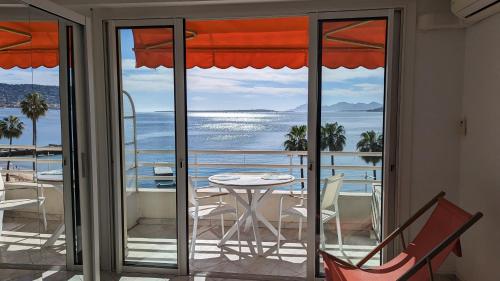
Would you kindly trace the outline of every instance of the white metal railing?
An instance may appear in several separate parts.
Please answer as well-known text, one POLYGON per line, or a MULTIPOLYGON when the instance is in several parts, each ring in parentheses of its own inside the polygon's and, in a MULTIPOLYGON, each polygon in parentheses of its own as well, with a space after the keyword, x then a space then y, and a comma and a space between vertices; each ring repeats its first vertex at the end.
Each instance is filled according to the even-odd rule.
MULTIPOLYGON (((189 150, 188 154, 190 157, 189 167, 192 168, 191 175, 194 181, 206 180, 209 176, 201 176, 199 169, 204 168, 250 169, 286 169, 291 173, 295 170, 302 169, 306 170, 307 166, 305 159, 308 151, 261 150, 189 150), (200 162, 200 155, 238 155, 243 156, 243 162, 200 162), (282 163, 255 163, 247 162, 245 156, 249 155, 265 155, 284 156, 288 159, 282 163), (296 164, 293 160, 300 156, 304 156, 304 164, 296 164)), ((363 171, 367 172, 376 171, 381 171, 382 166, 364 165, 333 165, 323 164, 320 168, 325 170, 330 169, 349 171, 363 171)), ((0 162, 34 162, 42 164, 57 163, 61 163, 62 159, 52 159, 34 158, 30 155, 26 155, 21 157, 0 157, 0 162)), ((375 156, 382 156, 382 152, 358 152, 352 151, 330 152, 321 152, 322 156, 348 157, 375 156)), ((127 165, 126 170, 137 169, 141 167, 175 167, 175 163, 171 162, 152 162, 136 160, 131 165, 127 165)), ((175 176, 143 175, 133 173, 135 175, 128 175, 127 179, 136 179, 140 181, 165 180, 175 180, 175 176)), ((175 150, 152 149, 138 149, 136 152, 137 156, 144 155, 174 155, 175 150)), ((36 149, 37 152, 46 151, 61 151, 62 147, 37 147, 26 145, 12 145, 10 148, 20 150, 31 150, 36 149)), ((363 178, 355 179, 345 179, 344 183, 363 184, 381 183, 381 180, 375 180, 366 174, 363 178)), ((0 170, 2 174, 8 173, 13 174, 32 174, 36 172, 32 170, 14 170, 0 170)), ((0 145, 0 151, 6 151, 10 145, 0 145)), ((308 178, 297 178, 297 182, 305 182, 308 178)), ((132 153, 134 151, 125 151, 132 153)))
MULTIPOLYGON (((262 150, 189 150, 188 154, 190 157, 189 167, 194 169, 191 175, 194 181, 204 180, 208 179, 208 176, 200 176, 199 168, 217 168, 240 169, 287 169, 291 172, 301 168, 305 170, 307 165, 305 160, 303 165, 298 164, 294 164, 293 158, 301 156, 307 157, 307 151, 262 150), (263 155, 286 156, 289 160, 280 164, 258 163, 247 163, 244 158, 243 163, 237 163, 231 162, 219 163, 200 162, 199 155, 238 155, 242 156, 251 155, 263 155)), ((348 171, 380 171, 383 167, 370 165, 327 165, 321 165, 321 169, 332 169, 348 171)), ((357 157, 364 156, 382 156, 382 152, 352 152, 342 151, 340 152, 321 152, 321 156, 331 156, 342 157, 353 156, 357 157)), ((138 155, 173 155, 176 150, 145 149, 141 149, 136 151, 138 155)), ((171 162, 156 162, 138 161, 138 167, 175 167, 175 163, 171 162)), ((368 176, 358 179, 345 179, 344 183, 363 184, 381 183, 381 180, 375 180, 368 176)), ((138 181, 155 180, 174 180, 175 176, 138 175, 138 181)), ((296 182, 305 182, 307 178, 296 178, 296 182)))
MULTIPOLYGON (((6 145, 0 144, 0 152, 6 154, 10 148, 13 154, 20 151, 25 152, 30 152, 34 151, 38 154, 41 152, 62 152, 62 146, 45 146, 23 145, 6 145)), ((4 156, 0 157, 0 162, 23 163, 32 163, 34 162, 38 164, 53 164, 62 165, 62 159, 43 159, 43 157, 34 157, 30 154, 19 156, 4 156)), ((32 175, 36 173, 36 171, 29 169, 13 169, 12 166, 9 170, 5 169, 0 169, 0 174, 5 175, 5 174, 16 175, 32 175)))

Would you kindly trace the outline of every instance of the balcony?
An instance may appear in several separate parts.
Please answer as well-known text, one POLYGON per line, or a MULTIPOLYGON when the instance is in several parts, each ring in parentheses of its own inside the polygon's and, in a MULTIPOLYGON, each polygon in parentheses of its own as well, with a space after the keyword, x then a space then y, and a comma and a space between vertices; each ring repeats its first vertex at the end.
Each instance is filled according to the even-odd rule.
MULTIPOLYGON (((143 262, 159 264, 176 262, 176 185, 161 185, 175 180, 175 175, 159 175, 153 171, 158 167, 168 167, 174 170, 174 164, 167 160, 173 158, 174 150, 126 150, 127 165, 124 171, 126 181, 123 204, 125 227, 127 240, 124 254, 128 262, 143 262)), ((217 217, 201 220, 195 254, 191 261, 191 270, 199 272, 217 272, 253 274, 257 269, 260 275, 305 276, 306 246, 305 224, 302 237, 298 239, 298 219, 291 217, 283 220, 283 234, 286 240, 281 241, 281 248, 278 255, 276 236, 259 224, 264 250, 263 255, 257 255, 255 239, 251 231, 242 230, 239 244, 235 234, 225 245, 217 246, 221 236, 221 219, 217 217)), ((48 226, 44 228, 41 208, 37 206, 9 210, 5 210, 0 247, 3 256, 11 263, 37 262, 25 257, 40 253, 51 256, 52 263, 65 264, 65 238, 59 226, 63 223, 64 213, 62 193, 62 181, 33 181, 33 175, 40 176, 40 172, 27 169, 13 169, 9 171, 2 170, 2 175, 11 174, 11 182, 5 182, 5 200, 16 199, 36 198, 43 194, 48 226)), ((278 223, 279 202, 282 196, 289 194, 307 195, 307 190, 301 190, 301 182, 307 182, 307 177, 300 178, 300 169, 306 169, 306 165, 298 163, 299 156, 306 156, 306 152, 299 151, 239 150, 189 150, 189 173, 199 194, 204 196, 220 192, 218 188, 208 186, 207 177, 213 173, 242 172, 277 172, 297 175, 295 183, 289 188, 275 189, 268 198, 261 212, 274 226, 278 223), (258 163, 259 155, 272 156, 272 163, 258 163)), ((341 191, 339 198, 340 217, 343 241, 343 252, 339 248, 334 219, 325 225, 326 249, 353 263, 359 260, 377 244, 378 217, 374 202, 373 187, 382 183, 368 176, 373 170, 380 171, 381 166, 357 165, 325 165, 321 167, 327 175, 331 169, 347 174, 344 183, 348 188, 341 191)), ((37 167, 45 171, 61 167, 60 147, 37 148, 37 167)), ((344 157, 381 156, 381 153, 341 152, 323 152, 322 157, 329 160, 332 154, 338 159, 344 157)), ((34 159, 25 152, 29 156, 1 156, 0 163, 11 161, 19 166, 30 166, 34 159)), ((225 231, 235 223, 235 217, 227 214, 224 218, 225 231)), ((10 146, 19 151, 34 149, 27 146, 10 146)), ((378 264, 380 257, 375 256, 368 264, 378 264)), ((230 203, 234 201, 229 194, 222 199, 230 203)), ((0 151, 6 151, 9 146, 1 146, 0 151)), ((293 199, 286 204, 294 204, 293 199)))

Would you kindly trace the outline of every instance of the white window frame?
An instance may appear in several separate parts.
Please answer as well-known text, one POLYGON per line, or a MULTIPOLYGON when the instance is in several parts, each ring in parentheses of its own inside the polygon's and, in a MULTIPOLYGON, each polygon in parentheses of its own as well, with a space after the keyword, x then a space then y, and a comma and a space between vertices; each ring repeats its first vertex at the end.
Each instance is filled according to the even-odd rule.
POLYGON ((176 178, 177 213, 177 265, 174 267, 170 265, 163 267, 159 264, 154 267, 123 265, 124 255, 123 250, 125 241, 123 241, 124 234, 122 214, 123 210, 122 206, 123 190, 122 185, 124 181, 121 164, 122 152, 122 146, 120 142, 123 138, 113 138, 114 179, 113 186, 115 244, 115 268, 118 273, 125 272, 166 273, 182 275, 188 275, 187 196, 187 179, 186 106, 184 44, 184 19, 149 19, 147 20, 109 20, 107 29, 110 91, 111 100, 110 105, 111 109, 112 131, 112 136, 120 136, 120 114, 118 105, 122 102, 120 93, 119 77, 121 70, 117 61, 118 57, 117 49, 118 45, 117 38, 117 32, 119 28, 149 27, 162 26, 174 28, 174 52, 175 124, 176 154, 176 178))
MULTIPOLYGON (((400 135, 397 157, 400 164, 397 170, 398 189, 394 199, 395 207, 393 211, 395 218, 395 222, 404 220, 410 213, 411 155, 412 140, 413 80, 416 28, 416 3, 412 0, 385 0, 367 3, 354 3, 348 0, 341 0, 336 2, 301 3, 289 1, 287 6, 283 2, 255 4, 245 4, 233 5, 229 4, 213 5, 191 5, 171 7, 168 3, 150 7, 130 7, 125 4, 121 5, 117 3, 112 9, 97 6, 92 9, 92 20, 86 19, 86 35, 89 88, 89 93, 93 104, 89 106, 91 110, 92 156, 92 162, 97 164, 92 166, 92 172, 95 172, 92 182, 94 205, 100 202, 99 214, 95 205, 93 221, 94 233, 101 227, 101 235, 94 238, 92 246, 97 254, 94 264, 99 268, 99 256, 101 259, 101 268, 105 271, 113 271, 113 243, 106 243, 114 237, 109 221, 112 211, 107 209, 110 201, 107 188, 112 185, 113 177, 112 170, 107 168, 112 162, 111 156, 104 153, 110 150, 110 138, 107 128, 108 122, 95 123, 95 116, 101 118, 106 117, 106 110, 109 103, 106 64, 106 54, 109 48, 106 44, 105 27, 108 20, 123 19, 153 19, 183 17, 190 20, 199 19, 211 19, 290 16, 311 15, 319 11, 343 11, 363 9, 401 9, 402 24, 401 28, 400 79, 398 86, 401 92, 399 117, 397 121, 400 135), (100 170, 98 176, 95 170, 98 165, 100 170), (104 241, 100 246, 99 238, 104 241), (98 156, 96 150, 102 151, 98 156), (99 246, 101 247, 101 257, 99 253, 99 246), (96 189, 98 183, 100 188, 96 189)), ((307 280, 314 280, 315 274, 309 274, 309 267, 307 280)))
MULTIPOLYGON (((100 280, 99 237, 98 194, 97 167, 96 132, 95 105, 94 64, 92 46, 92 27, 90 18, 80 14, 48 0, 19 0, 30 6, 47 12, 72 22, 73 27, 75 74, 75 91, 77 118, 78 146, 78 160, 79 176, 78 180, 80 192, 80 205, 82 240, 83 266, 74 264, 73 250, 69 256, 67 250, 67 268, 73 270, 82 270, 86 280, 100 280)), ((72 204, 67 187, 65 187, 64 201, 65 205, 65 212, 70 208, 66 206, 72 204)), ((73 225, 73 219, 65 214, 66 236, 72 235, 72 230, 68 230, 68 224, 73 225)), ((64 169, 65 186, 67 186, 68 172, 64 169)), ((67 81, 65 72, 61 77, 60 84, 67 81)), ((62 138, 68 138, 67 131, 63 130, 62 138)), ((73 248, 72 240, 69 250, 73 248)))
MULTIPOLYGON (((319 217, 318 208, 318 189, 320 182, 320 150, 318 146, 318 140, 320 124, 321 104, 321 89, 319 82, 321 71, 319 61, 319 41, 320 23, 324 20, 342 20, 370 18, 387 18, 387 37, 385 79, 384 116, 384 128, 383 197, 383 210, 396 210, 397 177, 398 123, 399 88, 399 49, 395 50, 394 46, 399 47, 399 37, 394 31, 399 29, 400 12, 393 9, 380 9, 378 10, 368 10, 314 13, 310 14, 309 29, 309 92, 308 115, 308 183, 307 187, 308 197, 308 214, 314 214, 313 218, 319 217), (395 17, 398 22, 395 24, 395 17)), ((314 276, 319 279, 319 264, 317 252, 319 248, 319 225, 315 219, 309 219, 307 231, 308 246, 307 269, 307 276, 314 276)), ((394 212, 382 211, 383 238, 394 228, 395 216, 394 212)), ((393 247, 387 247, 382 253, 382 262, 393 256, 393 247)))

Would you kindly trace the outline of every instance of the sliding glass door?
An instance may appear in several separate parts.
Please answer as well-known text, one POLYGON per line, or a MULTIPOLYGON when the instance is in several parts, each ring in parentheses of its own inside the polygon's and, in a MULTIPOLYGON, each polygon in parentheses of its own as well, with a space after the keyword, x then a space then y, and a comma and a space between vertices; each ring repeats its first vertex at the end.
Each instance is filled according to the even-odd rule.
POLYGON ((185 243, 184 237, 178 235, 182 228, 183 213, 179 212, 186 180, 184 171, 185 123, 184 103, 183 60, 182 43, 184 39, 181 31, 176 34, 176 29, 182 30, 182 21, 161 21, 114 21, 109 33, 114 55, 111 59, 114 87, 115 125, 117 167, 116 178, 121 180, 114 187, 117 209, 117 228, 120 233, 117 245, 119 260, 118 268, 140 266, 171 268, 177 268, 181 261, 179 257, 185 243))
MULTIPOLYGON (((80 140, 81 146, 77 147, 77 131, 85 129, 85 117, 83 109, 76 114, 76 105, 85 105, 84 70, 83 55, 81 45, 82 26, 58 16, 25 4, 21 0, 5 5, 0 3, 0 129, 0 246, 0 267, 50 267, 71 269, 81 264, 80 198, 74 195, 79 193, 78 161, 76 156, 85 151, 85 144, 80 140)), ((79 134, 82 139, 87 134, 79 134)))
MULTIPOLYGON (((248 170, 237 172, 284 173, 294 174, 296 188, 268 190, 269 200, 258 209, 272 234, 265 244, 266 253, 253 251, 252 240, 259 241, 258 223, 248 237, 248 252, 239 244, 224 246, 233 233, 239 238, 237 219, 245 202, 235 203, 234 223, 216 220, 221 230, 220 235, 205 234, 193 248, 199 257, 217 259, 236 258, 243 263, 251 257, 266 263, 270 272, 277 272, 277 260, 296 264, 292 274, 312 278, 322 274, 322 262, 316 251, 321 249, 354 264, 379 243, 391 225, 390 203, 394 201, 397 95, 397 16, 394 11, 380 11, 315 14, 310 16, 274 19, 274 23, 258 25, 256 20, 208 21, 190 21, 185 30, 183 20, 128 20, 110 21, 108 27, 110 81, 111 91, 111 120, 113 135, 115 229, 117 271, 128 270, 146 271, 153 267, 182 274, 188 274, 188 192, 186 130, 185 53, 187 54, 193 100, 204 101, 201 107, 193 110, 191 117, 205 116, 196 124, 200 130, 192 139, 199 138, 207 145, 209 128, 226 132, 238 122, 254 122, 247 117, 256 114, 260 121, 272 122, 284 131, 276 135, 277 148, 292 151, 237 151, 227 145, 221 146, 223 135, 219 133, 213 138, 220 147, 216 150, 192 150, 191 171, 197 173, 199 168, 212 168, 204 175, 193 175, 195 189, 198 193, 197 179, 214 188, 207 178, 217 173, 235 173, 237 154, 243 154, 243 167, 248 170), (256 110, 254 93, 260 94, 264 90, 282 98, 289 93, 308 93, 307 105, 297 104, 293 110, 273 109, 256 110), (289 194, 300 202, 300 217, 289 217, 284 220, 283 235, 272 233, 275 224, 281 231, 282 197, 289 194), (223 107, 229 105, 227 97, 206 101, 210 93, 214 97, 227 90, 233 99, 239 84, 245 101, 237 104, 241 112, 223 107), (288 162, 251 163, 261 159, 253 155, 266 154, 288 156, 288 162), (297 138, 307 144, 293 149, 284 137, 293 138, 293 127, 302 130, 297 138), (226 224, 233 229, 227 236, 211 245, 208 239, 224 237, 226 224), (290 84, 287 88, 271 91, 273 83, 290 84), (294 48, 289 47, 289 34, 295 35, 294 48), (303 116, 288 123, 286 116, 303 116), (218 163, 212 155, 216 154, 225 154, 218 163), (263 34, 281 42, 268 42, 263 34), (243 72, 229 67, 252 68, 243 72), (261 78, 265 86, 253 87, 261 78), (208 124, 209 117, 222 124, 208 124), (265 65, 279 70, 262 69, 265 65), (281 70, 285 65, 295 70, 281 70), (195 96, 197 89, 205 96, 195 96), (310 85, 307 91, 301 81, 310 85), (205 158, 197 158, 202 154, 210 154, 205 158)), ((385 252, 374 256, 366 265, 378 265, 384 257, 385 252)), ((192 270, 200 269, 193 250, 192 270)), ((242 227, 243 238, 251 223, 248 219, 242 227)), ((247 130, 272 130, 258 125, 247 130)), ((218 267, 228 271, 231 260, 218 267)), ((272 97, 267 96, 264 105, 271 106, 272 97)), ((250 274, 264 274, 262 268, 250 274)), ((211 198, 211 193, 195 200, 211 198)), ((247 141, 249 133, 239 134, 247 141)), ((214 193, 212 188, 199 192, 214 193)), ((268 144, 270 138, 260 138, 268 144)), ((211 227, 212 220, 206 222, 211 227)))
MULTIPOLYGON (((355 264, 376 247, 383 237, 387 221, 385 201, 391 193, 392 175, 387 168, 394 163, 393 155, 394 123, 394 100, 397 96, 395 92, 391 91, 393 67, 393 43, 394 13, 390 11, 372 11, 368 12, 336 13, 321 14, 311 19, 310 98, 310 135, 315 136, 313 143, 310 147, 310 169, 309 194, 311 194, 309 210, 317 216, 309 238, 313 239, 315 247, 308 250, 320 249, 327 252, 350 263, 355 264)), ((320 274, 324 271, 321 258, 314 253, 314 262, 315 274, 320 274)), ((363 265, 379 265, 382 260, 382 253, 377 253, 363 265)))

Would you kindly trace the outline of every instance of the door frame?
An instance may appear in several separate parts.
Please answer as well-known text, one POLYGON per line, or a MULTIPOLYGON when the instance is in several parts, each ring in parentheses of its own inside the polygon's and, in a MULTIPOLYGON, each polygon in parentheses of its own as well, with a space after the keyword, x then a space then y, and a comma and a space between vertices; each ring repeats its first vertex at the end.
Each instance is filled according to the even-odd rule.
MULTIPOLYGON (((59 85, 60 101, 61 105, 60 109, 63 162, 63 195, 64 215, 66 246, 66 265, 70 268, 77 268, 74 255, 75 241, 74 227, 73 206, 74 203, 72 193, 73 181, 79 182, 79 178, 73 178, 73 169, 78 169, 79 165, 78 160, 78 153, 72 156, 71 149, 72 144, 71 142, 70 127, 74 125, 70 123, 70 110, 69 105, 70 99, 69 95, 73 94, 72 99, 75 99, 75 107, 77 96, 77 84, 74 84, 75 92, 71 94, 68 86, 70 77, 68 75, 69 68, 68 63, 67 28, 70 27, 73 29, 73 35, 78 32, 78 26, 60 19, 59 24, 59 85), (69 159, 74 159, 74 162, 69 159), (71 165, 76 164, 76 167, 71 165)), ((81 62, 80 54, 74 54, 72 62, 75 66, 81 62)), ((77 36, 73 36, 73 46, 76 47, 77 36)), ((74 74, 78 71, 74 68, 74 74)), ((75 48, 73 48, 73 52, 75 53, 75 48)), ((80 174, 77 171, 76 175, 80 174)), ((72 129, 77 130, 77 128, 72 129)))
MULTIPOLYGON (((399 131, 405 129, 401 126, 399 118, 412 113, 407 111, 400 115, 399 107, 408 107, 407 100, 403 106, 400 95, 401 89, 411 87, 411 72, 402 73, 403 64, 407 68, 411 68, 412 62, 403 60, 403 50, 407 48, 406 54, 414 52, 411 46, 401 47, 414 39, 412 31, 415 27, 410 20, 414 17, 414 6, 396 5, 389 5, 388 7, 369 10, 325 11, 308 13, 286 12, 272 16, 266 13, 250 13, 217 17, 212 15, 202 16, 198 15, 194 16, 185 15, 185 20, 212 19, 248 18, 262 18, 286 16, 308 16, 310 37, 309 52, 309 69, 317 69, 318 41, 318 21, 325 19, 340 19, 378 17, 387 17, 388 21, 387 30, 387 53, 392 55, 386 55, 386 87, 385 104, 384 135, 391 137, 385 138, 384 155, 384 189, 383 209, 395 211, 383 212, 383 236, 387 235, 396 225, 401 216, 405 216, 406 210, 402 210, 399 204, 400 199, 406 203, 405 190, 399 190, 403 179, 397 176, 405 171, 399 169, 398 163, 401 158, 402 146, 409 146, 408 140, 398 138, 399 131), (404 30, 410 30, 410 36, 403 38, 403 34, 396 34, 404 30), (401 80, 408 81, 403 86, 401 80), (400 141, 405 142, 400 147, 400 141), (410 10, 409 15, 405 10, 410 10)), ((318 111, 318 71, 309 71, 308 94, 308 133, 310 140, 308 155, 308 212, 316 214, 317 203, 313 200, 317 197, 316 187, 318 182, 317 173, 318 150, 316 134, 319 130, 317 126, 319 118, 318 111)), ((311 280, 317 278, 316 241, 317 225, 315 220, 308 220, 307 240, 308 244, 306 279, 311 280)), ((119 17, 112 12, 105 15, 104 11, 98 11, 96 22, 102 21, 108 25, 108 36, 110 28, 117 22, 135 23, 135 26, 147 26, 151 23, 175 20, 184 23, 184 18, 160 19, 144 19, 139 16, 123 15, 129 20, 118 20, 112 18, 119 17)), ((185 255, 178 252, 178 263, 179 267, 176 273, 180 275, 189 275, 188 248, 179 246, 177 251, 185 250, 185 255)), ((165 272, 174 273, 174 271, 155 268, 137 267, 128 266, 124 268, 116 267, 117 271, 152 272, 165 272)), ((178 229, 178 244, 182 237, 186 237, 184 243, 188 245, 188 237, 179 234, 187 235, 187 219, 183 215, 184 225, 178 229)), ((182 82, 177 82, 184 86, 183 105, 182 110, 186 111, 185 94, 185 69, 177 65, 174 73, 183 73, 182 82)), ((186 146, 182 148, 178 144, 178 151, 182 151, 186 157, 177 157, 177 169, 182 164, 187 168, 187 155, 186 146)), ((392 256, 394 249, 389 247, 383 251, 382 259, 386 260, 392 256)), ((182 137, 178 132, 176 138, 183 138, 185 145, 186 137, 186 120, 179 120, 183 123, 184 133, 182 137)), ((110 58, 115 49, 107 43, 105 52, 110 58)), ((184 57, 184 47, 176 46, 176 61, 181 49, 184 57)), ((116 177, 116 171, 112 171, 116 182, 121 176, 116 177)), ((118 93, 110 87, 111 96, 118 93)), ((411 98, 412 92, 408 90, 407 99, 411 98)), ((178 173, 178 186, 182 183, 178 173)), ((182 198, 182 203, 187 205, 187 201, 182 198)), ((117 105, 111 100, 111 107, 117 105)), ((112 159, 117 159, 114 151, 112 159)), ((188 196, 184 190, 182 196, 188 196)), ((110 84, 115 83, 109 78, 110 84)), ((116 124, 112 117, 111 123, 116 124)), ((188 184, 182 180, 183 185, 188 184)), ((114 181, 113 186, 118 186, 114 181)), ((180 207, 178 204, 178 215, 180 207)), ((181 29, 174 29, 180 32, 181 29)))
MULTIPOLYGON (((320 23, 325 20, 342 20, 372 18, 387 18, 386 49, 386 60, 384 90, 384 110, 383 131, 384 135, 383 170, 382 237, 386 236, 395 228, 396 216, 395 212, 388 212, 383 210, 396 210, 396 206, 398 175, 397 169, 398 157, 398 141, 399 90, 400 40, 401 11, 394 9, 379 9, 377 10, 366 10, 310 13, 309 22, 309 45, 308 130, 308 180, 307 184, 308 200, 308 214, 314 214, 313 219, 308 219, 307 240, 307 277, 313 276, 317 278, 322 277, 319 273, 319 258, 317 254, 319 243, 319 225, 316 219, 320 217, 318 206, 319 195, 317 191, 320 183, 321 160, 318 137, 320 132, 321 120, 321 70, 319 42, 320 38, 320 23)), ((390 246, 382 251, 382 262, 394 255, 394 247, 390 246)))
POLYGON ((110 103, 111 111, 111 136, 121 136, 120 138, 112 137, 113 180, 113 188, 112 192, 114 217, 115 263, 116 272, 168 273, 182 275, 188 275, 188 264, 187 185, 187 137, 186 125, 187 121, 186 108, 186 98, 184 36, 184 19, 141 19, 139 20, 111 20, 107 22, 107 33, 109 89, 111 99, 110 103), (174 95, 176 162, 176 192, 177 204, 176 208, 177 224, 177 265, 154 266, 156 267, 128 265, 123 265, 124 255, 123 250, 125 246, 123 224, 123 181, 122 164, 123 154, 121 142, 123 138, 121 130, 122 123, 121 116, 122 97, 119 93, 121 89, 121 66, 118 60, 119 53, 117 40, 119 36, 116 31, 121 28, 148 27, 163 27, 172 27, 174 34, 174 95), (116 192, 119 187, 120 191, 116 192))
MULTIPOLYGON (((76 101, 77 116, 78 121, 74 129, 82 133, 78 134, 79 144, 74 154, 86 155, 88 140, 86 132, 88 128, 87 109, 86 97, 90 91, 86 80, 88 67, 85 48, 86 39, 84 33, 88 31, 86 17, 52 2, 45 0, 19 0, 19 4, 13 5, 23 8, 32 9, 45 14, 49 20, 58 21, 58 55, 59 61, 58 68, 60 109, 62 157, 63 183, 63 204, 64 216, 62 220, 64 224, 64 233, 66 249, 65 265, 57 265, 43 264, 39 265, 27 264, 0 264, 0 267, 13 268, 42 269, 59 269, 82 270, 82 265, 76 264, 73 250, 75 245, 73 229, 74 223, 72 207, 75 199, 71 195, 72 185, 70 173, 70 168, 67 164, 67 158, 71 152, 68 149, 69 138, 68 129, 70 125, 67 121, 68 106, 67 65, 66 55, 67 55, 66 27, 73 26, 73 56, 75 76, 74 90, 74 97, 76 101)), ((80 157, 78 165, 78 178, 74 178, 78 183, 79 190, 91 190, 88 171, 91 165, 80 157)), ((83 207, 83 201, 80 209, 82 218, 92 211, 87 207, 83 207)), ((82 247, 91 247, 91 239, 84 240, 82 232, 82 247)), ((81 227, 83 232, 91 227, 81 227)), ((90 251, 84 251, 87 255, 90 251)), ((88 263, 87 268, 92 265, 88 263)))

